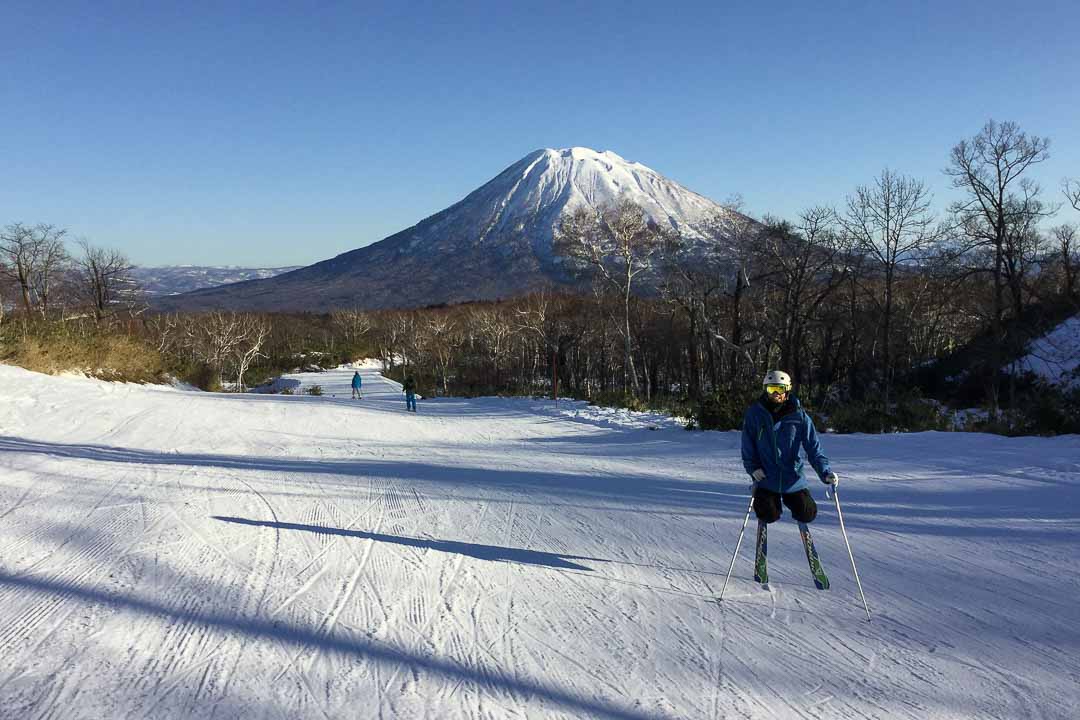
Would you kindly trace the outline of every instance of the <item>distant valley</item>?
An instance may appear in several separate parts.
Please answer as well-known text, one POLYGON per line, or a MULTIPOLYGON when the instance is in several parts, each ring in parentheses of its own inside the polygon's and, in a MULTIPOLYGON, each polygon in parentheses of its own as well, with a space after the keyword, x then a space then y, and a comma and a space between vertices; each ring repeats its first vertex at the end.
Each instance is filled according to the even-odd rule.
POLYGON ((174 295, 243 281, 270 278, 299 268, 299 266, 272 268, 249 268, 233 266, 206 266, 179 265, 175 266, 134 267, 131 273, 146 294, 154 297, 174 295))

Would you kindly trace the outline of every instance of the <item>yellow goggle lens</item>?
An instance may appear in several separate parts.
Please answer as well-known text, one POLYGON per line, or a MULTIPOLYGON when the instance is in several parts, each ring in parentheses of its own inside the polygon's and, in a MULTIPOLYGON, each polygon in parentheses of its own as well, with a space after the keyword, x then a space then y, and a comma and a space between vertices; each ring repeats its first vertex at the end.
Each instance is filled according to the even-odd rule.
POLYGON ((765 389, 768 394, 780 394, 789 392, 789 387, 784 385, 774 385, 770 384, 765 386, 765 389))

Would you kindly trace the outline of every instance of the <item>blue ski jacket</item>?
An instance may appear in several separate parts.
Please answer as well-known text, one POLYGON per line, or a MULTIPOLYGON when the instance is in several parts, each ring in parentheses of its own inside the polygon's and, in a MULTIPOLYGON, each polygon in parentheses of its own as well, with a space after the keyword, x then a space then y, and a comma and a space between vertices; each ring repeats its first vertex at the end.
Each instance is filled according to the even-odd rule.
POLYGON ((765 478, 759 485, 774 492, 787 493, 797 492, 808 487, 803 471, 803 462, 800 456, 800 446, 805 449, 806 456, 821 480, 830 470, 829 459, 823 454, 813 422, 802 408, 797 398, 791 395, 790 401, 794 404, 794 411, 787 414, 774 423, 772 416, 761 400, 756 401, 749 407, 744 416, 741 447, 742 461, 748 475, 760 468, 765 471, 765 478))
POLYGON ((352 388, 358 389, 362 386, 362 382, 361 377, 358 373, 355 373, 352 379, 352 388))

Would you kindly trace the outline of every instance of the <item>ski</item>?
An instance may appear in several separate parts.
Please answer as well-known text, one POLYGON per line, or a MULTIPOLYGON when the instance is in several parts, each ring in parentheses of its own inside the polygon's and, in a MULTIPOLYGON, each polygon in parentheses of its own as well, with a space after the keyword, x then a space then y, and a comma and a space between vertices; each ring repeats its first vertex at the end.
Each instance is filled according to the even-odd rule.
POLYGON ((758 525, 756 541, 756 550, 754 579, 768 590, 767 547, 767 524, 759 520, 758 525))
POLYGON ((814 579, 815 586, 820 590, 827 590, 829 587, 829 580, 822 567, 807 524, 800 521, 799 528, 809 566, 814 579))

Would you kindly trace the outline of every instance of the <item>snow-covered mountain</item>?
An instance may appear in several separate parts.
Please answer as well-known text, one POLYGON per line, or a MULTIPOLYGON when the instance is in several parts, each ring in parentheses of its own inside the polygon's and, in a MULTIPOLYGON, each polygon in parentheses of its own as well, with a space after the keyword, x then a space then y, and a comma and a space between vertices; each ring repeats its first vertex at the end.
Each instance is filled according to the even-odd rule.
POLYGON ((275 268, 250 268, 234 266, 207 266, 180 265, 176 266, 133 267, 132 275, 146 294, 153 296, 181 294, 199 289, 208 288, 255 279, 263 279, 272 277, 297 269, 302 266, 294 266, 275 268))
POLYGON ((578 147, 560 150, 544 149, 528 154, 459 202, 405 230, 376 243, 271 279, 251 281, 163 300, 162 307, 181 309, 224 307, 260 310, 324 310, 336 307, 386 308, 509 297, 567 280, 552 252, 554 232, 561 218, 580 207, 601 207, 625 198, 643 207, 652 219, 702 242, 722 242, 712 221, 732 212, 646 167, 612 153, 578 147))

